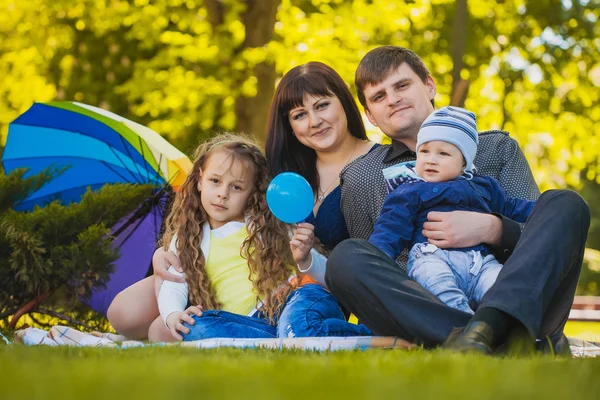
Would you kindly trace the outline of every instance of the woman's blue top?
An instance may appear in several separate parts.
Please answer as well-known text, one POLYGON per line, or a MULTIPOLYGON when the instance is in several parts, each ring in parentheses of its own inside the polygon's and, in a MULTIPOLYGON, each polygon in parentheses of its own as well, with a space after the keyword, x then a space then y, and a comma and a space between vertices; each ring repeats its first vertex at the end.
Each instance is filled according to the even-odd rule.
MULTIPOLYGON (((339 185, 327 195, 318 210, 316 217, 312 211, 305 221, 315 226, 315 235, 328 250, 331 250, 340 242, 350 237, 346 225, 344 217, 341 210, 341 188, 339 185)), ((376 143, 368 152, 380 146, 376 143)))

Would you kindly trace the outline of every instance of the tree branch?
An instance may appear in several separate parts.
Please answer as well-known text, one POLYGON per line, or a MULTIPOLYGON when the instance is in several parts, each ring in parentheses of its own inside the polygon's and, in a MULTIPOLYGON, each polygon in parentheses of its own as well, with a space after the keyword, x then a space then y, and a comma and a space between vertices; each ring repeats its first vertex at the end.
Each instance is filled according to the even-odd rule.
POLYGON ((220 0, 204 0, 204 5, 207 10, 209 22, 210 22, 213 29, 214 34, 219 25, 223 23, 224 19, 224 10, 225 12, 224 6, 220 0))
POLYGON ((466 46, 466 37, 468 18, 467 0, 457 0, 453 22, 451 50, 451 57, 453 62, 452 77, 452 82, 451 105, 463 107, 468 91, 469 83, 461 78, 461 72, 464 66, 463 58, 466 46))
MULTIPOLYGON (((252 71, 257 80, 257 96, 251 97, 239 96, 236 100, 235 110, 237 123, 237 130, 251 134, 260 139, 264 139, 266 131, 266 124, 268 111, 275 88, 276 73, 274 64, 268 60, 256 65, 252 71)), ((245 38, 240 52, 247 48, 263 47, 273 39, 277 10, 282 0, 248 0, 246 10, 241 16, 245 26, 245 38)), ((242 75, 241 79, 246 79, 242 75)))
POLYGON ((9 324, 9 329, 14 330, 19 319, 25 314, 29 313, 39 305, 47 296, 46 293, 38 296, 34 299, 30 301, 20 308, 13 316, 9 324))
POLYGON ((39 313, 44 314, 61 319, 69 323, 69 324, 78 325, 83 327, 89 330, 94 330, 94 327, 91 326, 82 321, 76 319, 68 316, 66 315, 53 310, 41 308, 35 310, 39 313))
POLYGON ((508 121, 510 121, 510 114, 506 106, 506 99, 511 90, 509 86, 505 84, 504 92, 504 96, 502 100, 502 105, 503 117, 500 129, 504 130, 505 126, 508 121))
POLYGON ((15 314, 15 312, 19 309, 12 309, 9 311, 7 311, 1 314, 0 315, 0 320, 2 320, 10 316, 15 314))

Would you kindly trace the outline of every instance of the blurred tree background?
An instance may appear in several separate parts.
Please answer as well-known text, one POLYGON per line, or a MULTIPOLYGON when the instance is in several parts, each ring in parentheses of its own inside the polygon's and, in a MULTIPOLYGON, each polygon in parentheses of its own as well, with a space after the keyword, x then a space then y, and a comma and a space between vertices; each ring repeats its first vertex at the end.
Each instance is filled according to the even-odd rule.
MULTIPOLYGON (((264 139, 267 110, 279 77, 294 66, 314 59, 332 65, 351 86, 358 60, 376 45, 391 44, 409 47, 423 57, 438 85, 437 105, 462 105, 477 112, 480 129, 507 129, 522 146, 542 190, 570 187, 582 193, 591 206, 594 219, 590 233, 587 269, 582 277, 580 293, 599 294, 600 270, 600 247, 600 222, 594 217, 600 208, 600 107, 600 0, 413 0, 245 0, 0 0, 0 133, 4 144, 9 123, 35 101, 74 100, 102 107, 153 128, 187 153, 200 139, 220 130, 244 131, 264 139)), ((372 130, 373 139, 382 139, 379 132, 372 130)))

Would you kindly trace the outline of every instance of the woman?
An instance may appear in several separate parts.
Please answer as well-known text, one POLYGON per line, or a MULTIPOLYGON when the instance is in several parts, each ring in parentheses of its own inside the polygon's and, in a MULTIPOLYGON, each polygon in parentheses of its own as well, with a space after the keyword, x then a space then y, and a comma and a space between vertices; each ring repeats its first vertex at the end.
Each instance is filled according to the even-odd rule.
MULTIPOLYGON (((341 209, 341 192, 339 176, 344 167, 376 146, 368 140, 361 116, 355 101, 344 81, 331 67, 319 62, 310 62, 292 69, 281 80, 275 93, 269 116, 266 147, 266 156, 273 175, 283 172, 295 172, 306 178, 313 189, 315 200, 313 211, 306 220, 307 224, 300 224, 298 233, 303 227, 307 236, 315 235, 329 251, 349 236, 341 209)), ((367 335, 371 332, 361 324, 357 327, 346 322, 339 304, 325 287, 314 283, 303 285, 291 295, 280 317, 279 336, 294 337, 298 331, 307 336, 355 336, 357 331, 367 335)))
POLYGON ((331 67, 319 62, 310 62, 292 69, 283 77, 278 86, 270 110, 266 146, 266 156, 273 175, 283 172, 295 172, 306 178, 313 189, 315 196, 315 205, 312 213, 305 221, 315 226, 315 235, 329 251, 349 236, 340 207, 341 190, 339 184, 339 176, 342 169, 352 161, 370 151, 374 144, 368 140, 362 119, 355 101, 344 81, 331 67))
MULTIPOLYGON (((339 174, 346 165, 372 149, 374 144, 368 141, 360 113, 351 93, 342 79, 333 69, 322 63, 311 62, 291 69, 282 79, 278 86, 270 109, 266 149, 266 156, 273 175, 286 171, 296 172, 305 177, 311 185, 315 194, 315 207, 306 221, 314 226, 314 234, 329 251, 348 236, 340 206, 339 174)), ((108 318, 113 327, 120 333, 130 338, 144 338, 164 329, 160 320, 155 294, 162 283, 161 276, 180 283, 183 279, 166 272, 170 265, 181 271, 180 260, 173 254, 160 248, 154 253, 153 262, 155 276, 147 278, 129 287, 115 297, 108 311, 108 318)), ((290 298, 282 317, 280 336, 294 336, 296 331, 302 331, 304 335, 322 336, 331 335, 345 336, 345 332, 357 331, 352 327, 348 327, 336 301, 327 290, 316 284, 309 284, 298 290, 290 298), (308 301, 319 305, 319 311, 305 317, 296 311, 305 309, 308 301)))

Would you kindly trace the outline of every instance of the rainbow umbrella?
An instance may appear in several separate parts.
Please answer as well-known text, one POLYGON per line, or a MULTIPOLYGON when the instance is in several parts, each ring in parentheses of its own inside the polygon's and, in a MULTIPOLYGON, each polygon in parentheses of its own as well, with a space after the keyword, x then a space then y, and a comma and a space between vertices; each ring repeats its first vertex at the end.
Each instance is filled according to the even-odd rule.
POLYGON ((146 276, 151 264, 151 258, 160 234, 168 193, 179 188, 193 165, 187 157, 155 132, 148 128, 103 109, 75 102, 52 102, 48 103, 36 103, 9 125, 8 137, 2 158, 3 166, 7 173, 17 168, 29 168, 29 174, 35 174, 50 166, 69 166, 66 171, 24 200, 18 207, 22 210, 30 210, 36 205, 43 205, 57 199, 65 203, 80 201, 82 194, 89 188, 96 190, 106 184, 126 183, 153 184, 161 189, 130 215, 121 220, 111 231, 115 237, 114 245, 119 247, 121 257, 117 262, 106 289, 97 290, 87 302, 94 309, 104 314, 113 298, 123 289, 146 276))

